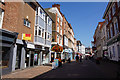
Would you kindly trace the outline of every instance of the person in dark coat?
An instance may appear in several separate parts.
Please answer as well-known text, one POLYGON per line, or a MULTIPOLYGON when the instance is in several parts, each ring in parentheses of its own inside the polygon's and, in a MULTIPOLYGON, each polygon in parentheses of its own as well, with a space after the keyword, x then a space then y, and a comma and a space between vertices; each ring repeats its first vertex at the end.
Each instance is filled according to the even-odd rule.
POLYGON ((82 56, 80 54, 80 62, 82 62, 82 56))
POLYGON ((76 57, 76 62, 78 62, 79 58, 78 54, 76 57))

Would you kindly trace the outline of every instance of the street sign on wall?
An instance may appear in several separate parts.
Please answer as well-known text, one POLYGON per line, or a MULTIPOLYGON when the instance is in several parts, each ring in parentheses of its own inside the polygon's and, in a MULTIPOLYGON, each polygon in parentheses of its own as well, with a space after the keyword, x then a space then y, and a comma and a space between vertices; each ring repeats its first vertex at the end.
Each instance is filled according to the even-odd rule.
POLYGON ((33 35, 29 34, 24 34, 23 32, 22 36, 22 40, 31 40, 31 36, 33 35))

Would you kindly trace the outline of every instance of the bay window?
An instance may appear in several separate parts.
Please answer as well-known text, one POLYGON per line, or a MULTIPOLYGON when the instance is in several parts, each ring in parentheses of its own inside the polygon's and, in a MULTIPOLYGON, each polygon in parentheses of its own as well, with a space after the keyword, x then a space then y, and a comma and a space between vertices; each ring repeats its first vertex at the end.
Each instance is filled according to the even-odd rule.
POLYGON ((38 30, 38 34, 41 38, 41 28, 39 26, 38 30))
POLYGON ((37 36, 37 25, 35 28, 35 36, 37 36))

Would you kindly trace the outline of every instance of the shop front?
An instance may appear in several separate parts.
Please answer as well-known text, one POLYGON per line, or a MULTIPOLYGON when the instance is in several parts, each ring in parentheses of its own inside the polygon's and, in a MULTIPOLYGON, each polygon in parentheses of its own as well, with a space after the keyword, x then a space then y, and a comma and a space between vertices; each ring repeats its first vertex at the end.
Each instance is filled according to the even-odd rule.
POLYGON ((109 40, 108 40, 107 44, 108 48, 108 51, 109 59, 115 61, 119 61, 120 59, 120 34, 118 34, 118 35, 109 40))
POLYGON ((18 34, 19 33, 9 31, 7 30, 0 29, 0 66, 1 64, 0 69, 2 69, 2 74, 6 74, 12 71, 12 66, 13 62, 11 61, 13 61, 14 49, 16 41, 18 34))
POLYGON ((42 62, 43 66, 44 64, 48 64, 50 61, 50 52, 49 47, 44 47, 43 53, 42 56, 42 62))

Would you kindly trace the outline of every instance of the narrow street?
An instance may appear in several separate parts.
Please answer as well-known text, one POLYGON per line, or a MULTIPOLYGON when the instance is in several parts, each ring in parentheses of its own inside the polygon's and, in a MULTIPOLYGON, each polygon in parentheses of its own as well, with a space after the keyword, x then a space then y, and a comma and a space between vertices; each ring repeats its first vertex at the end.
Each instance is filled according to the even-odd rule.
POLYGON ((112 67, 107 69, 108 66, 109 68, 109 65, 103 65, 103 63, 99 64, 101 65, 96 65, 95 63, 90 60, 84 60, 81 64, 80 62, 78 63, 74 61, 73 62, 64 64, 63 66, 54 70, 52 70, 48 72, 38 76, 32 79, 45 78, 116 78, 116 70, 114 70, 118 68, 117 67, 114 63, 114 65, 112 64, 110 64, 111 66, 112 67))
POLYGON ((100 64, 96 64, 94 61, 90 60, 84 60, 81 62, 72 61, 71 63, 67 63, 63 64, 63 66, 53 70, 52 69, 50 65, 48 66, 37 66, 35 67, 22 70, 19 70, 15 72, 9 73, 11 74, 3 75, 2 78, 4 79, 8 78, 12 79, 16 78, 14 79, 18 78, 17 79, 21 78, 20 79, 22 78, 25 79, 30 79, 35 80, 41 78, 116 78, 116 74, 118 65, 114 63, 108 62, 101 62, 100 64))

